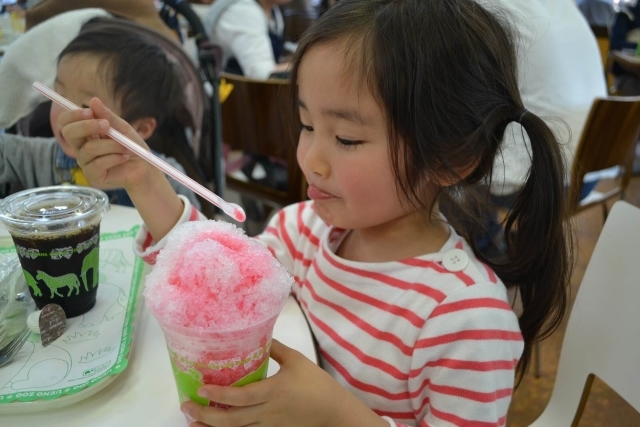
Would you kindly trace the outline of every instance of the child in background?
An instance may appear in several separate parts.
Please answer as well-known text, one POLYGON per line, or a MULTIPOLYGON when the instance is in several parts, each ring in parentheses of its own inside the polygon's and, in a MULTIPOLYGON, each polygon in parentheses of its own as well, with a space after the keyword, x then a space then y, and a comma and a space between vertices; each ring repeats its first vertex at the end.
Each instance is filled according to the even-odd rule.
MULTIPOLYGON (((293 292, 308 319, 318 345, 321 366, 316 366, 298 353, 274 341, 271 355, 282 367, 274 377, 240 388, 207 385, 200 389, 201 396, 233 408, 204 407, 187 401, 181 409, 200 422, 192 425, 233 426, 400 426, 505 425, 516 372, 521 377, 529 364, 533 342, 551 332, 563 318, 570 269, 569 233, 564 218, 564 169, 560 146, 542 119, 524 109, 518 89, 515 46, 507 18, 498 11, 491 12, 474 0, 343 0, 324 14, 302 39, 291 69, 294 92, 291 104, 299 121, 298 161, 309 184, 310 201, 286 207, 277 214, 258 238, 295 277, 293 292), (499 152, 507 125, 517 121, 531 139, 532 163, 528 179, 506 219, 509 252, 495 265, 482 258, 474 247, 473 225, 481 226, 480 218, 467 219, 470 228, 455 230, 439 212, 445 205, 458 216, 479 210, 468 206, 470 190, 491 179, 494 159, 499 152), (522 308, 518 319, 508 303, 507 288, 517 289, 522 308)), ((158 171, 110 140, 93 140, 109 125, 144 144, 133 129, 95 98, 87 110, 64 113, 59 122, 90 182, 100 185, 123 185, 147 224, 138 237, 136 251, 150 263, 161 248, 166 234, 178 223, 198 219, 199 215, 185 200, 176 196, 158 171)))
MULTIPOLYGON (((110 19, 97 19, 88 23, 80 33, 60 54, 58 62, 55 90, 77 105, 87 106, 92 97, 99 97, 111 109, 128 120, 142 139, 150 140, 159 136, 156 131, 182 101, 183 97, 182 79, 177 66, 171 63, 161 48, 133 31, 119 26, 110 26, 110 19)), ((53 103, 50 114, 51 125, 55 138, 37 138, 6 134, 0 135, 0 183, 29 188, 63 184, 89 185, 76 161, 76 152, 63 138, 57 120, 63 109, 53 103)), ((108 192, 111 203, 132 206, 126 191, 116 186, 100 186, 108 192)), ((172 188, 189 198, 191 203, 200 204, 192 191, 172 180, 172 188)), ((160 156, 182 171, 182 166, 172 158, 160 156)))

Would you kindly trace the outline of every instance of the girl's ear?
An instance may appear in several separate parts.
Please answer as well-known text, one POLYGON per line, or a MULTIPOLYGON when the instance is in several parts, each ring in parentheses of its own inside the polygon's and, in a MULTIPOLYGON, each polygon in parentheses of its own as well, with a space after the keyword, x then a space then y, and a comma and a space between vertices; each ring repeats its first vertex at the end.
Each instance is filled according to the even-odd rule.
POLYGON ((155 118, 151 117, 145 117, 134 121, 130 123, 134 129, 140 136, 145 141, 150 138, 153 134, 157 126, 157 122, 155 118))

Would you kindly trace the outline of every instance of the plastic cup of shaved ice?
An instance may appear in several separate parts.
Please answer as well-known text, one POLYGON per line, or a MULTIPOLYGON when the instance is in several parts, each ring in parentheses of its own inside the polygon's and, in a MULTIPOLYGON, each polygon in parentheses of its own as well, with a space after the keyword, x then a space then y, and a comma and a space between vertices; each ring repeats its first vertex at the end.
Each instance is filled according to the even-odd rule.
POLYGON ((187 399, 203 405, 217 406, 210 401, 197 395, 197 390, 203 385, 241 386, 266 378, 272 334, 276 320, 288 297, 293 279, 266 248, 232 224, 218 221, 201 221, 182 224, 171 232, 154 268, 147 278, 144 293, 147 307, 158 321, 164 333, 181 404, 187 399))

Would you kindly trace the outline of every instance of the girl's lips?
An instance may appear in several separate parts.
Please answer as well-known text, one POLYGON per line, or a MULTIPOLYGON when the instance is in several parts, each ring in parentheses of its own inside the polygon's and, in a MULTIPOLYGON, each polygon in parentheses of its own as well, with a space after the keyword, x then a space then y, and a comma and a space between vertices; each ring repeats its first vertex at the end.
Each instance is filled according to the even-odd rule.
POLYGON ((313 185, 309 185, 307 190, 307 194, 310 199, 315 200, 325 200, 334 199, 335 197, 334 195, 324 192, 319 189, 315 186, 313 185))

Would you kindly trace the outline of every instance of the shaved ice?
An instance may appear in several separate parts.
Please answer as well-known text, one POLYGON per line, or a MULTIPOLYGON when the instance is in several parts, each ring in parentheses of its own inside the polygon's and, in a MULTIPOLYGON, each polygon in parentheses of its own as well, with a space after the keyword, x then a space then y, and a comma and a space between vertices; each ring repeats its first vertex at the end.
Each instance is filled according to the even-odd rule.
POLYGON ((279 312, 288 296, 293 279, 274 257, 269 250, 253 239, 247 237, 242 230, 229 223, 218 221, 201 221, 182 224, 170 233, 164 248, 158 256, 155 268, 147 277, 144 294, 147 306, 156 318, 162 322, 192 328, 222 331, 240 329, 264 320, 279 312))
POLYGON ((240 386, 266 378, 272 332, 277 318, 288 297, 293 279, 266 248, 247 236, 232 224, 216 221, 199 221, 180 225, 171 232, 163 249, 158 256, 155 267, 147 277, 144 294, 147 307, 158 321, 164 333, 181 403, 188 400, 205 405, 218 405, 197 395, 197 390, 204 384, 240 386))

